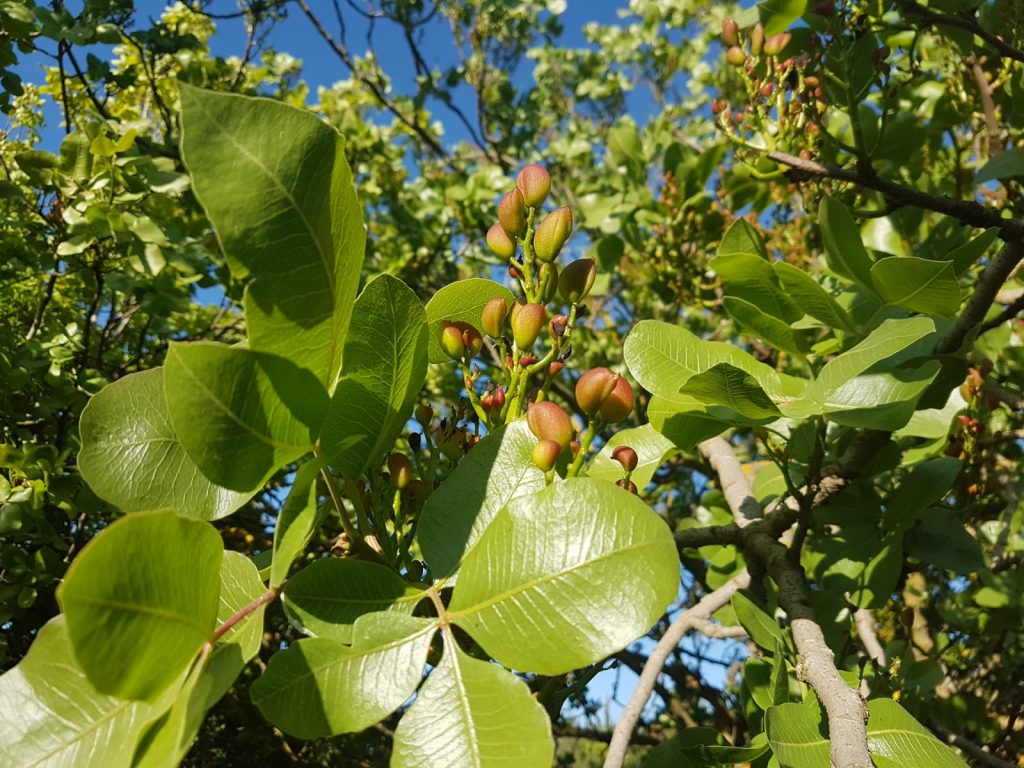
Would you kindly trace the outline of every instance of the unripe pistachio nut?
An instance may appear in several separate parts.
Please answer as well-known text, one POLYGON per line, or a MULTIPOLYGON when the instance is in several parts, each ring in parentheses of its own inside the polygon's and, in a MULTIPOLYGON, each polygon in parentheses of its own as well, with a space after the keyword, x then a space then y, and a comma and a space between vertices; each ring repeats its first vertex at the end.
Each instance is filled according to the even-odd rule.
POLYGON ((559 293, 564 302, 571 304, 577 303, 587 296, 593 286, 596 275, 596 265, 594 259, 579 259, 571 263, 563 269, 559 277, 559 293))
POLYGON ((428 404, 423 404, 416 407, 414 415, 418 422, 425 427, 429 426, 433 418, 433 408, 428 404))
POLYGON ((568 414, 558 405, 550 401, 543 401, 529 404, 527 411, 527 423, 532 433, 541 440, 552 440, 564 449, 568 447, 574 436, 574 430, 568 414))
POLYGON ((516 247, 515 242, 506 232, 500 223, 495 223, 488 231, 486 238, 487 243, 490 248, 495 254, 504 259, 509 259, 513 258, 516 252, 516 247))
POLYGON ((496 338, 502 335, 504 329, 504 325, 508 312, 508 306, 503 298, 497 297, 486 304, 482 312, 481 323, 481 327, 486 335, 496 338))
POLYGON ((387 464, 389 471, 392 484, 400 490, 406 488, 413 479, 413 469, 411 461, 403 454, 393 453, 388 456, 387 464))
POLYGON ((765 34, 764 29, 761 23, 756 24, 751 33, 750 52, 753 57, 759 57, 763 49, 765 38, 765 34))
POLYGON ((564 206, 551 213, 541 221, 536 230, 533 241, 535 255, 542 262, 549 263, 555 260, 572 232, 573 220, 571 211, 568 207, 564 206))
POLYGON ((529 350, 534 344, 547 321, 547 315, 545 307, 540 304, 526 304, 513 314, 511 324, 513 336, 518 347, 522 350, 529 350))
POLYGON ((627 445, 618 446, 612 451, 611 458, 621 464, 626 472, 631 472, 636 469, 638 462, 638 456, 635 450, 627 445))
POLYGON ((551 471, 554 467, 561 452, 564 448, 555 441, 545 439, 538 442, 533 449, 531 455, 534 464, 540 469, 545 472, 551 471))
POLYGON ((525 166, 519 173, 516 180, 516 186, 522 194, 525 204, 530 207, 536 208, 542 205, 548 196, 551 184, 550 175, 544 167, 535 164, 525 166))
POLYGON ((722 39, 724 44, 729 47, 739 46, 739 26, 737 21, 732 18, 725 18, 722 24, 722 39))
POLYGON ((445 326, 442 330, 440 343, 443 350, 448 356, 454 360, 462 360, 465 354, 465 345, 462 332, 455 324, 445 326))
POLYGON ((615 423, 627 417, 632 410, 634 402, 634 394, 628 382, 622 377, 603 367, 599 367, 590 370, 583 374, 576 385, 576 394, 577 402, 582 411, 589 416, 598 415, 606 422, 615 423))
POLYGON ((738 46, 732 46, 726 50, 726 61, 733 66, 742 66, 746 59, 746 55, 743 50, 743 49, 738 46))
POLYGON ((763 50, 766 55, 775 56, 779 55, 787 46, 791 40, 792 36, 790 32, 782 32, 767 39, 764 44, 763 50))
POLYGON ((514 188, 503 197, 499 204, 498 215, 500 225, 509 237, 513 238, 524 234, 526 227, 526 208, 523 196, 518 188, 514 188))

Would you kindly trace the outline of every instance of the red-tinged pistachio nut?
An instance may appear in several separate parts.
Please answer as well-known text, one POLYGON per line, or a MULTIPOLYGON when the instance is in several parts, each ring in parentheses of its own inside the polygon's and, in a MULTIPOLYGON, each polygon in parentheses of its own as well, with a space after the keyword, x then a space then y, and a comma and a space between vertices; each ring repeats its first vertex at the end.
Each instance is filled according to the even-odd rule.
POLYGON ((500 410, 505 406, 506 400, 506 394, 503 387, 499 386, 492 394, 493 408, 500 410))
POLYGON ((526 230, 526 208, 523 196, 518 188, 514 188, 503 197, 499 204, 498 215, 500 225, 510 238, 521 236, 526 230))
POLYGON ((522 194, 525 205, 535 208, 541 206, 547 198, 551 184, 551 178, 546 169, 539 165, 526 165, 519 173, 516 180, 516 186, 522 194))
POLYGON ((596 275, 596 265, 594 259, 579 259, 571 263, 563 269, 559 277, 559 293, 564 302, 571 304, 577 303, 587 296, 593 286, 596 275))
POLYGON ((417 432, 413 432, 408 435, 408 442, 411 449, 414 453, 418 453, 422 446, 422 435, 417 432))
POLYGON ((538 442, 534 447, 531 454, 532 461, 538 468, 545 472, 551 471, 554 467, 561 452, 564 448, 553 440, 543 439, 538 442))
POLYGON ((399 489, 405 489, 413 479, 413 469, 412 464, 408 457, 403 454, 393 453, 389 455, 387 462, 392 484, 399 489))
POLYGON ((530 404, 527 410, 527 423, 532 433, 541 440, 552 440, 564 449, 568 447, 574 436, 574 430, 568 414, 558 405, 550 401, 544 401, 530 404))
POLYGON ((623 420, 629 416, 633 409, 635 400, 635 396, 631 386, 625 378, 620 377, 610 395, 601 406, 600 413, 601 417, 608 423, 616 423, 623 420))
POLYGON ((544 218, 538 226, 534 235, 534 253, 540 261, 547 263, 554 261, 558 256, 563 246, 572 233, 573 219, 571 211, 567 206, 562 206, 544 218))
POLYGON ((471 358, 479 354, 483 347, 483 339, 479 331, 472 325, 468 323, 460 322, 458 325, 462 331, 463 339, 467 358, 471 358))
POLYGON ((576 385, 576 394, 577 402, 583 412, 590 416, 597 414, 606 422, 615 423, 626 418, 632 410, 634 402, 634 394, 627 380, 606 368, 601 367, 590 370, 583 374, 576 385))
POLYGON ((520 350, 529 350, 534 344, 547 321, 547 315, 545 307, 540 304, 524 304, 517 312, 514 308, 511 320, 512 335, 520 350))
POLYGON ((746 55, 743 50, 743 49, 738 46, 732 46, 726 50, 726 61, 733 66, 742 66, 746 59, 746 55))
POLYGON ((818 77, 811 75, 804 78, 805 86, 809 89, 814 89, 818 87, 820 82, 818 77))
POLYGON ((546 303, 552 303, 557 297, 559 273, 557 266, 555 263, 541 265, 541 273, 542 283, 544 287, 543 300, 546 303))
POLYGON ((559 360, 556 360, 549 364, 548 369, 548 375, 553 377, 558 375, 565 367, 565 363, 559 360))
POLYGON ((417 406, 414 414, 417 421, 425 427, 429 426, 433 418, 433 408, 428 404, 422 404, 417 406))
POLYGON ((782 52, 787 46, 791 40, 792 36, 790 32, 782 32, 767 39, 764 44, 763 50, 766 55, 776 56, 782 52))
POLYGON ((485 393, 481 398, 481 406, 485 411, 490 412, 493 407, 493 397, 491 393, 485 393))
POLYGON ((551 319, 549 323, 549 330, 552 335, 560 339, 563 336, 568 323, 568 317, 563 314, 556 314, 551 319))
POLYGON ((622 465, 626 472, 631 472, 636 469, 638 462, 638 456, 635 450, 627 445, 618 446, 612 451, 611 458, 622 465))
POLYGON ((514 279, 521 280, 523 279, 523 274, 517 267, 510 265, 507 270, 510 277, 514 279))
POLYGON ((715 115, 719 114, 723 111, 728 107, 728 103, 723 100, 713 99, 711 106, 712 111, 715 115))
POLYGON ((633 494, 638 494, 638 489, 636 485, 632 481, 628 481, 623 478, 616 482, 619 487, 624 489, 633 494))
POLYGON ((752 56, 757 57, 762 53, 765 40, 765 34, 764 29, 761 23, 756 24, 751 33, 750 46, 752 56))
POLYGON ((486 334, 494 338, 496 338, 502 335, 506 318, 508 313, 508 306, 503 298, 498 297, 493 299, 486 304, 482 312, 481 327, 486 334))
POLYGON ((442 328, 440 343, 443 350, 448 356, 454 360, 461 360, 465 354, 465 344, 462 331, 454 323, 446 326, 442 328))
POLYGON ((504 259, 510 259, 516 254, 516 246, 514 241, 506 232, 500 223, 495 223, 488 231, 486 238, 487 244, 495 254, 504 259))
POLYGON ((725 18, 722 23, 722 39, 725 45, 730 47, 739 45, 739 26, 737 21, 732 18, 725 18))
POLYGON ((520 367, 527 367, 531 365, 537 361, 537 356, 530 354, 525 354, 520 357, 519 362, 520 367))

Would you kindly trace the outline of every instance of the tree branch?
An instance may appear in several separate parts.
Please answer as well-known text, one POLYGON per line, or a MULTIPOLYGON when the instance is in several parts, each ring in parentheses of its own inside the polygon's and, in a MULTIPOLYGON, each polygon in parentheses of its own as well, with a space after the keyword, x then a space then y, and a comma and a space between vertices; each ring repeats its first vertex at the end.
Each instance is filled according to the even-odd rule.
POLYGON ((716 611, 727 603, 735 592, 749 583, 749 575, 745 572, 736 576, 720 588, 706 595, 695 605, 680 613, 665 632, 648 658, 634 692, 614 729, 603 768, 621 768, 636 724, 666 661, 673 650, 685 635, 694 628, 694 620, 705 621, 716 611))
POLYGON ((993 755, 983 748, 963 737, 938 726, 933 725, 931 729, 937 736, 947 743, 955 746, 971 758, 994 768, 1016 768, 1016 766, 993 755))
POLYGON ((917 15, 926 23, 935 25, 961 29, 970 32, 983 40, 991 47, 1002 56, 1024 62, 1024 51, 1008 44, 999 37, 982 28, 975 19, 954 16, 938 13, 918 4, 915 0, 896 0, 896 5, 906 13, 917 15))

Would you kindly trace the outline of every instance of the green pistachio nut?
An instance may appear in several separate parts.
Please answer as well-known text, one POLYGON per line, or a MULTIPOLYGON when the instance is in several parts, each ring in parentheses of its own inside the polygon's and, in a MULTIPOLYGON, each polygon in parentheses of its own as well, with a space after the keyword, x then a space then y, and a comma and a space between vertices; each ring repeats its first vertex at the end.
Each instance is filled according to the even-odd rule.
POLYGON ((465 351, 465 345, 462 332, 456 325, 450 324, 443 328, 441 334, 440 343, 443 350, 448 356, 454 360, 460 360, 464 357, 465 351))
POLYGON ((564 205, 548 215, 538 226, 534 235, 534 253, 541 262, 549 263, 554 261, 558 256, 563 246, 568 239, 572 232, 573 220, 571 210, 564 205))
POLYGON ((722 24, 722 40, 727 47, 739 46, 739 26, 736 20, 732 18, 725 18, 722 24))
POLYGON ((520 191, 527 206, 536 208, 542 205, 548 196, 551 184, 550 174, 541 165, 527 165, 519 173, 516 180, 516 186, 520 191))
POLYGON ((486 304, 482 312, 481 323, 481 327, 485 334, 494 338, 501 336, 504 329, 504 325, 508 312, 508 307, 505 300, 499 297, 493 299, 486 304))
POLYGON ((563 301, 570 304, 578 303, 587 296, 593 286, 596 275, 596 265, 594 259, 579 259, 571 263, 563 269, 559 277, 559 293, 563 301))
POLYGON ((750 52, 752 56, 757 57, 762 53, 765 40, 765 34, 764 29, 761 23, 756 24, 751 33, 750 52))
POLYGON ((792 36, 790 32, 782 32, 767 39, 764 44, 763 50, 766 55, 775 56, 781 53, 787 46, 791 40, 792 36))
POLYGON ((743 50, 737 46, 732 46, 726 52, 726 61, 733 66, 742 66, 746 60, 746 56, 743 50))
POLYGON ((550 440, 540 440, 534 447, 531 454, 532 461, 542 471, 547 472, 553 469, 559 456, 563 449, 557 442, 550 440))
POLYGON ((489 230, 486 237, 487 244, 495 254, 504 259, 512 259, 516 252, 516 246, 514 241, 505 231, 500 223, 495 223, 489 230))
POLYGON ((526 206, 522 194, 518 188, 514 188, 503 197, 499 204, 498 215, 500 225, 509 238, 520 237, 526 232, 526 206))
POLYGON ((568 414, 558 405, 550 401, 544 401, 529 404, 527 411, 527 423, 532 433, 541 440, 551 440, 560 446, 564 450, 568 447, 574 436, 574 430, 568 414))
POLYGON ((534 345, 541 331, 547 323, 547 315, 545 307, 540 304, 525 304, 513 316, 511 323, 513 337, 520 350, 528 350, 534 345))

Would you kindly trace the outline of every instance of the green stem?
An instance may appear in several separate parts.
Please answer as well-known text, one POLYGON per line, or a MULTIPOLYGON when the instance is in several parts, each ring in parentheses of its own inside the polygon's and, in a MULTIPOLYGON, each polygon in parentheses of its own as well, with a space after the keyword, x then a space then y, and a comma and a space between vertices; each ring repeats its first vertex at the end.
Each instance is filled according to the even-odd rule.
MULTIPOLYGON (((340 518, 342 526, 350 541, 354 542, 363 537, 362 533, 358 532, 349 518, 342 498, 337 488, 333 477, 325 466, 321 471, 321 473, 340 518)), ((358 514, 359 505, 354 501, 353 503, 356 508, 358 514)))
POLYGON ((567 472, 567 477, 574 477, 578 476, 590 447, 599 430, 597 418, 593 418, 589 422, 586 430, 581 441, 580 447, 574 459, 567 472))

